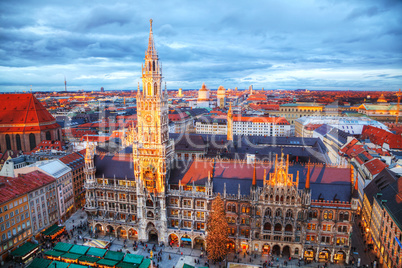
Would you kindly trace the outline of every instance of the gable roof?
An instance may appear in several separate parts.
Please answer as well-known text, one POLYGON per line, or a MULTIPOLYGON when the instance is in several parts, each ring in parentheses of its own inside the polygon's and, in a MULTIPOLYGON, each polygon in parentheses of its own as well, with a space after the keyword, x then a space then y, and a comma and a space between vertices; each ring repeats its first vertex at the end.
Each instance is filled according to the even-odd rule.
POLYGON ((390 149, 402 149, 402 136, 394 134, 382 129, 367 125, 363 127, 362 138, 364 139, 368 139, 373 143, 380 146, 384 147, 384 144, 388 144, 390 149))
POLYGON ((390 184, 396 181, 397 178, 395 173, 394 173, 387 168, 385 168, 367 185, 368 186, 364 188, 364 191, 368 200, 371 205, 373 202, 374 195, 375 195, 380 192, 386 187, 390 184))

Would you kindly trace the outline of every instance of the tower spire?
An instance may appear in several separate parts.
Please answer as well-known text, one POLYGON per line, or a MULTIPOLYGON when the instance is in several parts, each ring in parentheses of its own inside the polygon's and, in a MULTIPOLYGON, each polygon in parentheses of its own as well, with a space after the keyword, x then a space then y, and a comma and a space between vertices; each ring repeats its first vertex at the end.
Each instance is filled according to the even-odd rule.
POLYGON ((151 57, 155 56, 157 59, 157 53, 155 47, 153 35, 152 24, 153 20, 151 18, 150 20, 150 26, 149 39, 148 48, 146 54, 146 56, 151 56, 151 57))

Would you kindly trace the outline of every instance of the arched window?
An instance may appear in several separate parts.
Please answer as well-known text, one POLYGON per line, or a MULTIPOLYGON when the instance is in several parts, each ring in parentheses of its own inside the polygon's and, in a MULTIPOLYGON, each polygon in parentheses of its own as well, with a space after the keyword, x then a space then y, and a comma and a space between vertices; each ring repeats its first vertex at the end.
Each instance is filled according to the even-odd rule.
POLYGON ((152 62, 149 62, 149 71, 151 71, 151 68, 152 62))
POLYGON ((267 208, 265 211, 265 216, 271 216, 272 214, 272 212, 270 208, 267 208))
POLYGON ((153 61, 153 71, 155 71, 155 61, 153 61))
POLYGON ((17 150, 22 150, 21 141, 20 135, 18 134, 16 134, 16 142, 17 150))
POLYGON ((334 212, 330 211, 328 213, 328 219, 331 220, 333 219, 333 213, 334 212))
POLYGON ((268 223, 268 222, 264 224, 264 230, 271 230, 272 227, 270 223, 268 223))
POLYGON ((278 202, 279 200, 279 196, 277 194, 275 200, 276 201, 278 202))
POLYGON ((6 134, 5 136, 6 144, 6 148, 7 150, 11 150, 11 140, 9 134, 6 134))
POLYGON ((303 214, 300 210, 300 212, 298 212, 298 220, 302 220, 303 218, 303 214))
POLYGON ((328 219, 328 211, 324 211, 323 216, 323 218, 324 220, 328 219))
POLYGON ((146 201, 146 206, 148 206, 152 207, 153 205, 153 201, 149 199, 146 201))
POLYGON ((36 142, 35 135, 32 133, 29 134, 30 150, 33 150, 36 146, 36 142))
POLYGON ((282 231, 282 225, 278 223, 276 225, 275 223, 274 230, 274 231, 278 232, 282 231))
POLYGON ((291 218, 293 217, 292 209, 291 211, 290 209, 286 211, 286 217, 291 218))
POLYGON ((51 140, 51 135, 50 131, 47 131, 46 134, 46 140, 51 140))
POLYGON ((347 212, 345 212, 343 218, 344 221, 349 221, 349 213, 347 212))
POLYGON ((282 213, 281 209, 277 209, 275 213, 276 216, 278 217, 282 217, 282 213))
POLYGON ((292 232, 293 230, 293 226, 291 224, 287 224, 285 227, 285 232, 292 232))

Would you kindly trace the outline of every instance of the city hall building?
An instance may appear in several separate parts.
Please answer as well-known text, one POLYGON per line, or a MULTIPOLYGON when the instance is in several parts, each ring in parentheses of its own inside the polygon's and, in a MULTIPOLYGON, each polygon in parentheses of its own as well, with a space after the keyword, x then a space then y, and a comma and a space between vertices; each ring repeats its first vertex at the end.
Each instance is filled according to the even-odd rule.
MULTIPOLYGON (((168 132, 168 93, 162 87, 162 72, 153 38, 151 21, 149 41, 142 70, 142 90, 137 92, 137 127, 131 129, 125 139, 132 145, 117 154, 97 153, 94 147, 88 146, 85 158, 86 211, 92 230, 101 235, 112 235, 132 240, 155 241, 196 248, 205 248, 207 220, 212 201, 219 193, 225 202, 229 240, 227 247, 231 250, 262 254, 274 254, 309 260, 340 262, 349 260, 351 240, 349 236, 357 207, 357 183, 352 166, 332 166, 321 163, 299 162, 288 154, 278 153, 270 160, 264 160, 259 157, 250 157, 246 160, 232 159, 220 157, 209 158, 201 153, 187 161, 177 157, 175 145, 168 132)), ((216 144, 215 140, 207 138, 213 148, 222 147, 220 152, 241 150, 236 142, 238 137, 233 135, 233 129, 228 129, 227 137, 216 144)))

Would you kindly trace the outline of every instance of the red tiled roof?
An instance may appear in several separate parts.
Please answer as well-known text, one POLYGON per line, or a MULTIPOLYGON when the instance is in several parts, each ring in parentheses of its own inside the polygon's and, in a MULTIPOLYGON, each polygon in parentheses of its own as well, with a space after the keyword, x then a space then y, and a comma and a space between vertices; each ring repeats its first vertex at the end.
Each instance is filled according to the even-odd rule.
POLYGON ((55 118, 53 117, 33 94, 0 94, 0 103, 5 104, 0 107, 0 132, 24 131, 24 129, 30 131, 35 131, 60 127, 55 121, 55 118), (10 128, 3 125, 14 125, 14 127, 10 128), (46 125, 41 125, 44 123, 49 123, 46 125), (24 125, 30 125, 27 127, 24 125))
POLYGON ((168 117, 170 121, 179 121, 184 119, 188 117, 188 114, 184 113, 175 113, 173 114, 169 114, 168 117))
POLYGON ((91 142, 105 142, 109 140, 111 138, 107 136, 92 135, 94 136, 88 135, 81 137, 81 141, 87 141, 87 140, 91 142))
POLYGON ((74 152, 60 158, 59 160, 63 162, 63 163, 67 165, 74 170, 75 170, 84 166, 85 164, 84 155, 85 157, 85 149, 78 152, 74 152), (83 152, 84 154, 80 153, 83 152))
POLYGON ((342 148, 340 149, 340 153, 345 154, 349 151, 351 147, 352 147, 359 142, 357 139, 352 139, 351 141, 342 148))
POLYGON ((55 181, 55 178, 48 175, 39 171, 35 171, 25 174, 19 174, 16 178, 0 176, 0 189, 1 193, 0 198, 0 204, 7 202, 22 195, 44 186, 55 181))
POLYGON ((51 150, 64 151, 65 142, 63 141, 57 141, 43 140, 32 150, 33 152, 45 150, 51 150))
POLYGON ((376 175, 380 173, 383 169, 387 167, 387 165, 380 160, 376 158, 372 160, 367 162, 364 164, 372 175, 376 175))
POLYGON ((355 157, 359 154, 365 151, 363 145, 358 144, 357 145, 358 141, 357 139, 353 139, 352 141, 340 150, 340 154, 346 154, 351 158, 355 157))
POLYGON ((402 149, 402 136, 394 134, 382 129, 371 126, 365 125, 363 128, 362 134, 362 138, 364 139, 368 139, 373 143, 380 146, 384 146, 384 144, 388 144, 390 149, 402 149))
POLYGON ((310 123, 306 125, 305 128, 307 130, 314 130, 318 128, 324 124, 314 124, 310 123))

